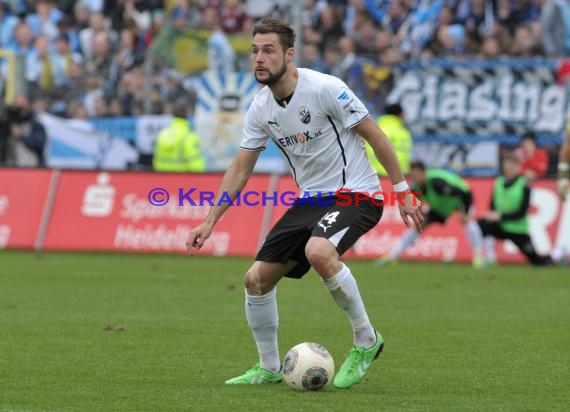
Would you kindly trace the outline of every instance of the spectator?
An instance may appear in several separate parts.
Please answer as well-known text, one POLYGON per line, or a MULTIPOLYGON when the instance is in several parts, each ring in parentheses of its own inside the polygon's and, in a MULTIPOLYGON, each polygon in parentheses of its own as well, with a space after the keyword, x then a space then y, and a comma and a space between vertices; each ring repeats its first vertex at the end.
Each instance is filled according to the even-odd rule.
POLYGON ((14 29, 14 36, 12 44, 8 48, 19 56, 26 57, 33 52, 33 41, 34 43, 32 32, 29 26, 24 22, 20 22, 14 29))
POLYGON ((224 0, 223 5, 220 10, 220 25, 223 31, 228 34, 234 34, 242 32, 247 16, 244 9, 244 6, 240 0, 224 0))
POLYGON ((106 20, 103 14, 99 13, 93 13, 89 19, 89 27, 86 28, 80 31, 79 36, 80 43, 82 54, 87 60, 87 61, 93 57, 93 48, 95 43, 94 40, 97 34, 105 34, 108 43, 113 44, 117 40, 117 36, 115 32, 111 30, 108 30, 106 20))
POLYGON ((132 31, 126 29, 121 30, 120 46, 117 54, 114 56, 109 69, 110 73, 109 81, 110 87, 115 88, 118 84, 122 75, 133 68, 133 67, 142 63, 143 57, 137 52, 135 46, 136 38, 132 31))
POLYGON ((526 25, 516 26, 514 37, 512 43, 512 47, 510 51, 510 55, 517 57, 529 58, 534 56, 540 54, 539 41, 534 35, 534 34, 530 27, 526 25))
POLYGON ((91 13, 88 7, 84 4, 80 2, 76 2, 73 11, 73 21, 74 19, 76 29, 79 31, 89 27, 89 21, 91 13))
POLYGON ((341 78, 347 78, 349 72, 352 67, 356 61, 356 56, 354 48, 354 43, 352 39, 348 36, 344 36, 339 39, 339 46, 341 59, 338 66, 337 70, 341 78))
POLYGON ((56 41, 63 36, 67 38, 69 45, 70 50, 74 53, 81 53, 81 49, 78 32, 76 28, 73 24, 72 18, 68 16, 64 16, 57 24, 58 32, 58 37, 56 41))
POLYGON ((570 0, 562 0, 558 1, 550 0, 543 5, 540 20, 541 20, 542 34, 541 38, 543 48, 548 57, 557 57, 568 56, 570 53, 570 20, 563 17, 570 15, 570 0))
POLYGON ((87 59, 86 64, 85 62, 86 71, 92 73, 98 73, 106 82, 109 78, 109 76, 112 62, 111 45, 106 32, 98 32, 93 38, 91 58, 87 59))
POLYGON ((12 150, 12 160, 14 166, 23 167, 41 167, 45 166, 45 158, 44 153, 47 140, 47 136, 44 126, 37 120, 35 114, 31 109, 29 99, 24 95, 17 95, 13 107, 14 119, 11 123, 10 132, 10 143, 12 150))
POLYGON ((337 44, 338 40, 344 35, 344 30, 343 30, 341 22, 337 21, 332 9, 330 6, 323 9, 320 14, 316 28, 321 34, 324 41, 322 42, 321 47, 321 52, 325 50, 328 44, 337 44))
POLYGON ((47 36, 50 41, 54 41, 58 34, 57 24, 63 16, 62 12, 56 8, 53 0, 38 0, 36 6, 36 13, 27 16, 26 21, 30 27, 34 36, 42 35, 47 36))
POLYGON ((52 67, 53 67, 54 85, 57 87, 66 87, 71 85, 71 79, 73 63, 82 64, 82 57, 80 54, 72 52, 70 47, 69 38, 66 34, 60 34, 56 41, 56 50, 52 57, 53 62, 52 67))
POLYGON ((548 156, 546 151, 537 147, 536 137, 533 132, 526 132, 522 138, 520 148, 517 150, 519 158, 521 162, 521 172, 527 179, 531 180, 545 176, 548 165, 548 156))
MULTIPOLYGON (((383 25, 394 35, 399 31, 404 22, 408 16, 409 10, 405 8, 404 3, 400 0, 393 0, 390 4, 388 11, 383 21, 383 25)), ((453 16, 453 12, 451 9, 451 13, 453 16)))
POLYGON ((4 99, 0 99, 0 166, 6 165, 9 161, 9 145, 10 123, 11 115, 3 100, 4 99))
POLYGON ((479 53, 478 58, 482 60, 490 60, 499 58, 502 54, 501 47, 499 41, 493 37, 489 37, 484 40, 479 53))
POLYGON ((326 74, 330 74, 338 77, 340 73, 338 72, 340 57, 338 48, 336 44, 328 44, 324 50, 322 62, 321 67, 319 71, 326 74))
POLYGON ((233 72, 235 69, 235 52, 227 37, 221 29, 218 13, 215 8, 210 7, 204 11, 203 18, 203 28, 209 30, 213 30, 208 40, 208 70, 223 73, 233 72))
POLYGON ((55 79, 54 60, 49 49, 49 38, 43 35, 39 35, 35 41, 35 47, 28 55, 26 61, 26 78, 31 84, 35 88, 39 87, 42 90, 51 90, 55 85, 55 79))
POLYGON ((377 51, 375 48, 375 38, 377 29, 371 17, 366 14, 362 15, 362 22, 353 32, 351 37, 353 38, 356 49, 356 53, 368 57, 373 58, 377 51))
POLYGON ((323 68, 323 65, 318 47, 313 43, 309 43, 302 46, 301 65, 302 67, 311 69, 319 71, 323 68))
POLYGON ((0 2, 0 48, 4 48, 10 46, 13 42, 14 30, 17 25, 19 21, 17 17, 12 14, 9 7, 7 3, 3 2, 0 2))

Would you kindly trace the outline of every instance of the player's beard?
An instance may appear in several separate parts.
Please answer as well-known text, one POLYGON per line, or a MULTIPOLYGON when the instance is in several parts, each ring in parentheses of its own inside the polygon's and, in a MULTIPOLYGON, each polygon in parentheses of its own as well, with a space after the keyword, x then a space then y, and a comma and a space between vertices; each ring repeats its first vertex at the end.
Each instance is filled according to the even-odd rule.
POLYGON ((268 70, 265 71, 270 75, 265 79, 260 79, 257 74, 257 71, 255 74, 256 80, 260 83, 269 86, 273 85, 280 81, 282 77, 283 77, 287 70, 287 64, 285 60, 284 60, 282 65, 278 72, 274 73, 272 73, 268 70))

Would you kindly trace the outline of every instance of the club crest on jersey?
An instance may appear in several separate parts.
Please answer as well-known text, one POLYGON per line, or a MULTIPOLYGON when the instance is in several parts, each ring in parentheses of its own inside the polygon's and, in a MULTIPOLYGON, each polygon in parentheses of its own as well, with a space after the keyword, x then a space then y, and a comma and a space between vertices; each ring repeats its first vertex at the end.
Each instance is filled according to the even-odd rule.
POLYGON ((299 113, 299 119, 300 119, 302 123, 307 124, 309 123, 311 119, 311 115, 307 107, 306 106, 302 106, 299 110, 298 115, 299 113))

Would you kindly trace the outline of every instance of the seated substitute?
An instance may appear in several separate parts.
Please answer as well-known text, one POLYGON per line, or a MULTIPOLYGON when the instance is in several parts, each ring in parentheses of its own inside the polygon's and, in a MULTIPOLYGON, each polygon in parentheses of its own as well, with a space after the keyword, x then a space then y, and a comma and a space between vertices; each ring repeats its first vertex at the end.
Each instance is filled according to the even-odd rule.
POLYGON ((514 243, 533 265, 550 265, 560 261, 564 252, 558 248, 550 255, 539 255, 536 251, 529 234, 529 224, 528 211, 530 204, 531 189, 526 178, 521 175, 521 166, 518 157, 512 154, 503 157, 503 175, 495 179, 490 209, 478 222, 485 239, 486 264, 493 265, 496 261, 494 239, 508 239, 514 243))
MULTIPOLYGON (((424 228, 433 223, 445 224, 447 218, 457 210, 460 214, 460 220, 465 226, 467 235, 473 251, 473 266, 477 268, 483 267, 482 251, 483 247, 483 239, 481 231, 472 215, 473 195, 467 182, 457 174, 443 169, 426 169, 424 162, 416 161, 411 164, 411 175, 414 193, 421 192, 419 196, 422 202, 422 213, 424 217, 423 226, 424 228)), ((409 228, 388 254, 376 261, 377 267, 395 263, 408 247, 412 245, 419 235, 419 231, 414 228, 409 228)))

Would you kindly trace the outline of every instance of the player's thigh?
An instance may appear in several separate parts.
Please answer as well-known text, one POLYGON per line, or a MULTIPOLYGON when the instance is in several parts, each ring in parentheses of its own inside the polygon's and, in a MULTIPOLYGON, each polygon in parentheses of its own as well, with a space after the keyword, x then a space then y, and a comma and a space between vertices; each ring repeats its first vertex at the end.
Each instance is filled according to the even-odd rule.
POLYGON ((269 292, 276 286, 280 279, 289 273, 297 264, 297 262, 291 260, 285 263, 275 262, 255 261, 253 265, 249 268, 244 277, 244 285, 250 295, 262 295, 269 292))
POLYGON ((336 248, 338 255, 342 255, 349 248, 363 235, 377 225, 381 218, 383 211, 383 206, 376 206, 370 199, 366 200, 361 199, 357 205, 355 201, 349 205, 345 205, 335 204, 322 211, 312 231, 312 237, 326 238, 336 248))
POLYGON ((482 235, 485 237, 489 236, 498 239, 508 239, 508 234, 502 230, 498 222, 495 222, 483 219, 478 219, 478 223, 481 229, 482 235))

